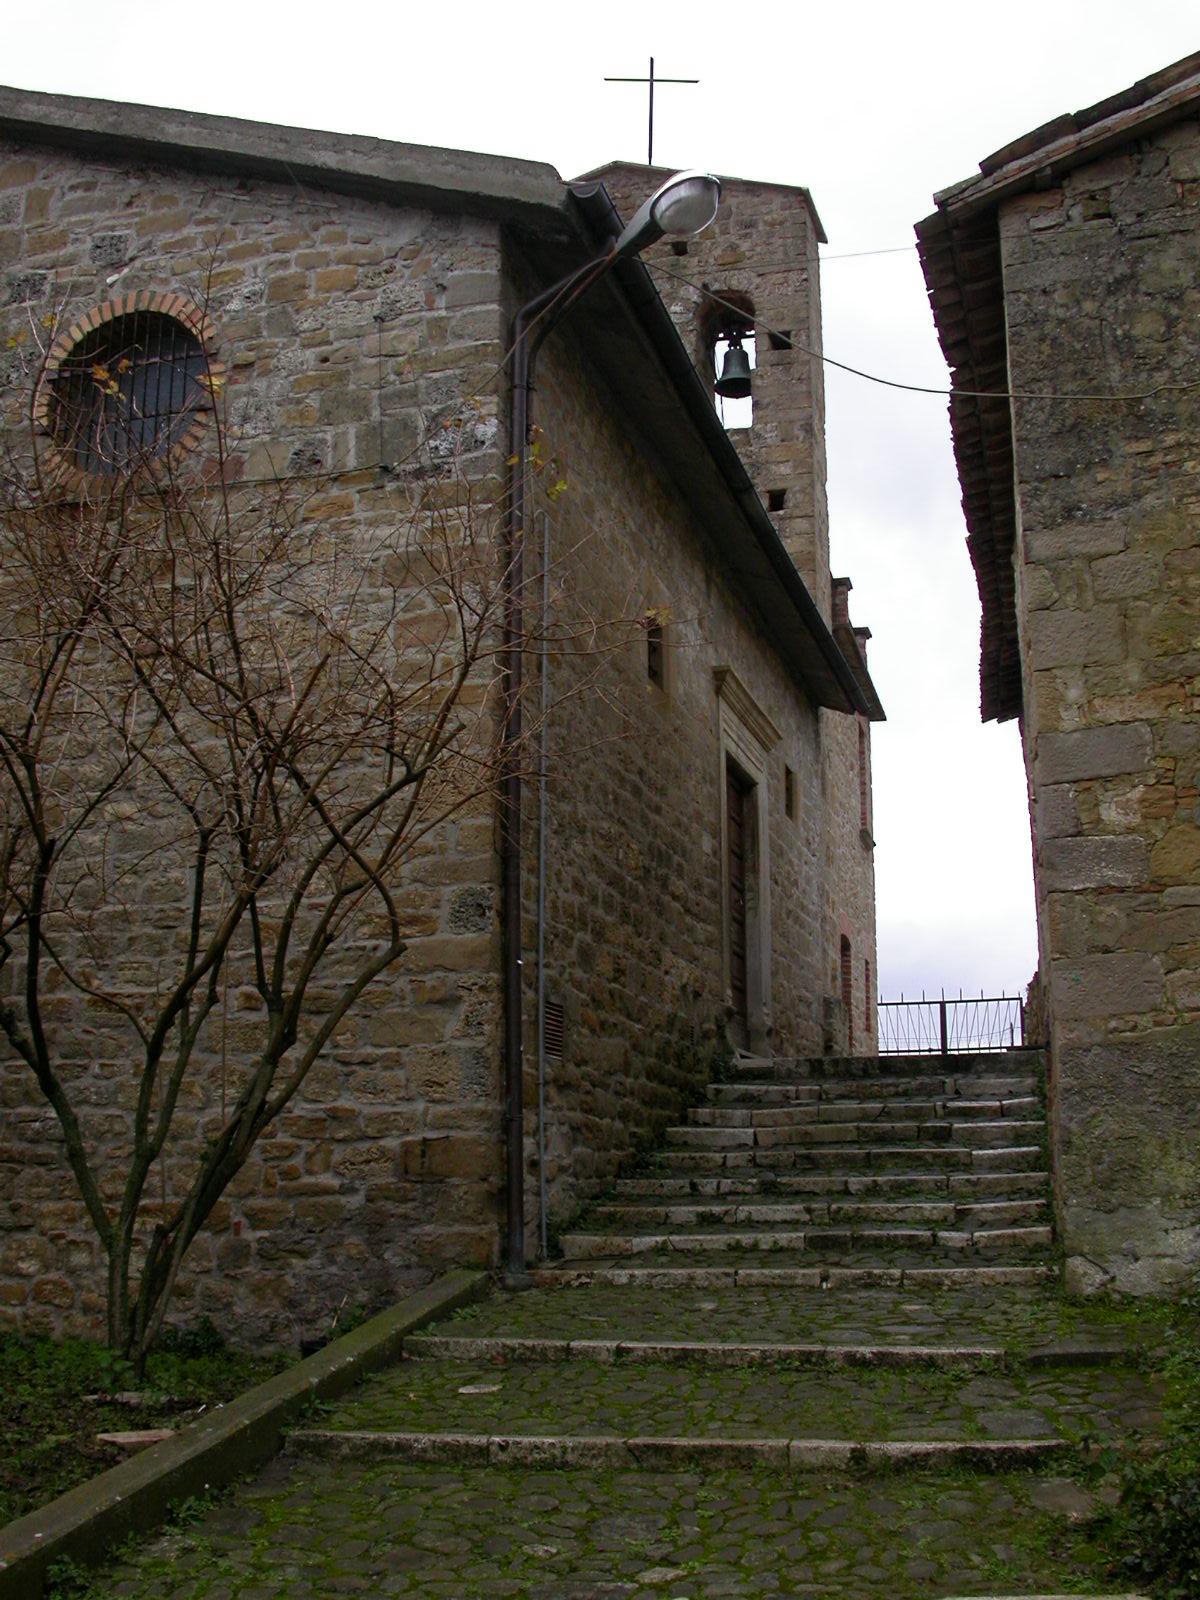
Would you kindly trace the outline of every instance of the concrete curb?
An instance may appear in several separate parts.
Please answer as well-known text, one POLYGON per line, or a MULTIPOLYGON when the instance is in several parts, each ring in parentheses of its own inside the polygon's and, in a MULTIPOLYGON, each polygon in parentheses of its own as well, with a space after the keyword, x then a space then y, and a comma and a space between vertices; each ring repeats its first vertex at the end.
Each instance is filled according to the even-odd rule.
POLYGON ((283 1445, 285 1428, 314 1400, 335 1399, 368 1374, 397 1360, 405 1337, 435 1317, 478 1298, 488 1286, 487 1274, 461 1269, 445 1275, 307 1359, 187 1426, 172 1438, 142 1452, 0 1530, 0 1600, 35 1600, 42 1595, 47 1567, 63 1556, 88 1565, 99 1561, 107 1549, 131 1533, 148 1531, 162 1521, 172 1503, 217 1488, 270 1460, 283 1445))
POLYGON ((857 1441, 808 1439, 502 1435, 318 1429, 298 1429, 290 1434, 287 1448, 314 1458, 376 1463, 387 1459, 555 1469, 683 1470, 691 1467, 748 1469, 767 1467, 778 1472, 804 1473, 810 1471, 881 1472, 903 1469, 957 1466, 981 1471, 1022 1470, 1076 1450, 1071 1442, 1056 1438, 991 1441, 933 1440, 857 1441))

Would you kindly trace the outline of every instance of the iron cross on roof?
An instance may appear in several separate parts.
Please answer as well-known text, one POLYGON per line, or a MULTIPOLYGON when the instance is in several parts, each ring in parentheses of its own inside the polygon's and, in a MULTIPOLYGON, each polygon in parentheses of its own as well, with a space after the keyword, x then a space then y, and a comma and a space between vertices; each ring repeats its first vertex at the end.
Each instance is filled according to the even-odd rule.
POLYGON ((654 107, 654 89, 656 83, 697 84, 700 80, 692 78, 655 78, 654 59, 652 56, 649 62, 649 77, 605 77, 605 82, 620 82, 649 83, 649 110, 648 165, 653 165, 654 107))

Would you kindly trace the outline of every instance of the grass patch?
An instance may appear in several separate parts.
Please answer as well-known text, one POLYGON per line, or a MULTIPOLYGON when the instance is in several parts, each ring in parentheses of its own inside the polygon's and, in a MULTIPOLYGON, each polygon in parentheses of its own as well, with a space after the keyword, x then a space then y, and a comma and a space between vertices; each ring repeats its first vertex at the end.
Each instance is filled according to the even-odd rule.
POLYGON ((1110 1520, 1109 1535, 1116 1553, 1114 1568, 1124 1579, 1168 1600, 1191 1600, 1200 1593, 1200 1298, 1193 1296, 1178 1303, 1179 1318, 1171 1329, 1171 1350, 1159 1367, 1166 1386, 1165 1416, 1166 1430, 1162 1448, 1149 1458, 1125 1467, 1120 1501, 1110 1520))
POLYGON ((14 1335, 0 1335, 0 1429, 6 1445, 0 1456, 0 1525, 26 1514, 125 1458, 121 1447, 97 1441, 97 1433, 183 1426, 213 1405, 224 1403, 288 1365, 287 1355, 250 1355, 228 1351, 210 1322, 169 1336, 148 1358, 144 1378, 136 1383, 132 1367, 101 1345, 81 1340, 20 1339, 14 1335))

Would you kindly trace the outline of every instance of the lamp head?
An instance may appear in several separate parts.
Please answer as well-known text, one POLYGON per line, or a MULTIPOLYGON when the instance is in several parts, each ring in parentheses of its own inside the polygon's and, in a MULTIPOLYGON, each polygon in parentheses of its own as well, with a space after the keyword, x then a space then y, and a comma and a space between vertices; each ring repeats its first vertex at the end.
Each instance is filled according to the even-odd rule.
POLYGON ((719 205, 720 181, 714 176, 696 171, 686 171, 673 175, 643 204, 621 233, 614 246, 614 253, 620 257, 633 256, 663 236, 686 237, 699 233, 714 220, 719 205))

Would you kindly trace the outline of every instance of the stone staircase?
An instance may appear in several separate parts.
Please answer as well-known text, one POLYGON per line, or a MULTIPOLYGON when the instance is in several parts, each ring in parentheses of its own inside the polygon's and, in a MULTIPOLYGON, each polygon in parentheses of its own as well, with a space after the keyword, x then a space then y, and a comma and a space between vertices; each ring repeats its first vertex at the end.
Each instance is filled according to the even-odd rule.
MULTIPOLYGON (((1033 1056, 772 1062, 744 1060, 666 1137, 663 1149, 562 1239, 562 1259, 537 1268, 533 1290, 493 1296, 406 1340, 402 1361, 293 1433, 285 1453, 232 1508, 165 1554, 178 1574, 221 1572, 224 1591, 308 1600, 341 1592, 547 1600, 764 1600, 785 1595, 881 1600, 1114 1593, 1095 1528, 1107 1488, 1096 1458, 1158 1427, 1160 1394, 1146 1373, 1128 1323, 1062 1297, 1048 1211, 1045 1135, 1033 1056)), ((157 1593, 152 1562, 142 1572, 117 1570, 112 1591, 146 1600, 157 1593)))
POLYGON ((591 1209, 588 1226, 562 1236, 563 1265, 549 1270, 557 1281, 823 1285, 916 1284, 1031 1284, 1056 1276, 1045 1153, 1046 1131, 1034 1053, 951 1058, 921 1056, 773 1062, 740 1057, 731 1081, 714 1084, 683 1125, 671 1128, 649 1172, 619 1182, 612 1200, 591 1209))

